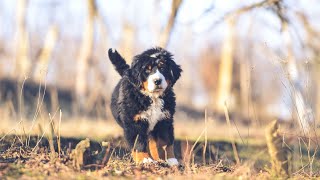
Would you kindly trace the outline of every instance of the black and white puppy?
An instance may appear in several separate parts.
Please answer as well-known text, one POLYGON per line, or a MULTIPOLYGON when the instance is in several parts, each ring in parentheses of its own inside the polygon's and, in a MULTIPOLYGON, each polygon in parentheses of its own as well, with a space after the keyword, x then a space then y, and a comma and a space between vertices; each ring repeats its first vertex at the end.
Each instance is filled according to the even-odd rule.
POLYGON ((166 160, 169 165, 177 165, 178 162, 174 155, 173 146, 174 139, 173 116, 175 112, 175 95, 173 91, 173 86, 179 78, 182 71, 179 65, 174 62, 173 55, 164 49, 160 48, 152 48, 134 57, 130 67, 117 51, 113 49, 109 49, 108 53, 109 57, 117 72, 121 75, 121 79, 113 91, 111 103, 111 111, 118 124, 123 128, 125 137, 129 146, 132 151, 132 156, 135 162, 141 163, 145 163, 162 160, 166 160))

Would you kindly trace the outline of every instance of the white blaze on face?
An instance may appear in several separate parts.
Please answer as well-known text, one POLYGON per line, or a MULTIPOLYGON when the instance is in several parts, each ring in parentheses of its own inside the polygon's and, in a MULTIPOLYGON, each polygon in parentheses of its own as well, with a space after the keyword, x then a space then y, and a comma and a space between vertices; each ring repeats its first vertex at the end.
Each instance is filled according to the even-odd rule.
POLYGON ((162 90, 165 90, 166 89, 168 85, 164 76, 157 70, 156 73, 153 74, 148 77, 147 82, 148 80, 148 85, 147 87, 149 92, 152 92, 157 89, 157 87, 155 83, 156 80, 161 80, 161 84, 159 85, 162 90))

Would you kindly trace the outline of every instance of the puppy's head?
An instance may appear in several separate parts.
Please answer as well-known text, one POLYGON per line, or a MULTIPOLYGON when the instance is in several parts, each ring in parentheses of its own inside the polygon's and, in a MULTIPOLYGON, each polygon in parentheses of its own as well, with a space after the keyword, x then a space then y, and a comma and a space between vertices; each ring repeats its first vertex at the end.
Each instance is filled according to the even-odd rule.
POLYGON ((131 66, 132 75, 136 80, 137 84, 140 88, 142 92, 148 95, 157 97, 161 95, 167 89, 173 86, 180 77, 182 71, 179 65, 178 65, 173 61, 172 54, 165 50, 161 48, 154 48, 146 51, 139 55, 135 56, 131 66))

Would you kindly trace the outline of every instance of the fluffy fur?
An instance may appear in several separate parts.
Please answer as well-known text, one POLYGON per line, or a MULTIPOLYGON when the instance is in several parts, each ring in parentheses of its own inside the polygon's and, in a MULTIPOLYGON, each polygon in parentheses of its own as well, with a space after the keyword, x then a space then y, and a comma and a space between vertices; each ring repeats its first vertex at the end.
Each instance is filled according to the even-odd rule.
POLYGON ((174 62, 171 53, 161 48, 152 48, 134 57, 130 67, 121 55, 115 49, 109 49, 109 58, 117 71, 122 77, 116 86, 112 94, 111 107, 112 114, 119 125, 123 128, 125 137, 129 146, 132 150, 133 159, 138 162, 149 162, 150 157, 146 153, 150 154, 154 160, 164 159, 163 153, 159 152, 151 152, 147 149, 156 149, 149 144, 156 144, 159 151, 166 145, 168 151, 172 151, 167 157, 167 162, 173 164, 178 163, 173 154, 173 144, 174 139, 173 126, 173 116, 175 112, 175 95, 173 91, 173 86, 179 78, 182 71, 179 65, 174 62), (143 159, 135 158, 143 156, 143 159), (141 154, 138 157, 137 152, 141 154))

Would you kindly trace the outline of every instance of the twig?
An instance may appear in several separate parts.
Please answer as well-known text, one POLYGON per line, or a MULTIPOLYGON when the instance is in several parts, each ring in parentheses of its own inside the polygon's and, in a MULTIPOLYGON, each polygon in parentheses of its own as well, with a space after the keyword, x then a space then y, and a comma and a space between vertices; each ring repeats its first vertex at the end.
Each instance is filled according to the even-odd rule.
POLYGON ((198 137, 196 141, 194 143, 191 149, 190 150, 189 156, 191 160, 191 158, 193 150, 200 139, 203 135, 205 131, 205 128, 198 137))
POLYGON ((135 156, 136 155, 136 151, 135 150, 136 144, 138 140, 139 136, 139 133, 136 137, 133 148, 132 147, 133 151, 132 153, 133 157, 130 158, 134 158, 133 159, 137 164, 135 156))
MULTIPOLYGON (((45 134, 48 129, 48 127, 46 127, 46 130, 45 130, 40 138, 33 149, 32 148, 32 152, 36 149, 41 141, 45 134)), ((51 118, 50 117, 49 128, 51 123, 52 123, 53 119, 54 118, 56 113, 53 115, 53 118, 51 118)))
POLYGON ((45 83, 44 84, 45 88, 44 86, 43 94, 41 99, 40 101, 41 93, 41 86, 42 84, 40 80, 40 83, 38 93, 39 93, 38 98, 37 104, 36 111, 33 118, 31 126, 28 133, 29 133, 27 143, 26 143, 28 147, 30 143, 31 132, 35 124, 36 119, 38 116, 38 115, 40 112, 44 99, 44 98, 46 91, 46 81, 44 80, 45 83))
MULTIPOLYGON (((23 97, 23 93, 24 85, 27 79, 27 77, 25 77, 22 84, 19 98, 19 112, 20 120, 18 124, 22 124, 22 126, 23 134, 26 135, 23 123, 22 112, 23 114, 22 109, 23 97)), ((21 139, 23 139, 22 136, 21 139)), ((22 144, 23 146, 23 141, 22 144)))
POLYGON ((52 162, 55 158, 55 155, 54 142, 53 138, 55 133, 54 129, 54 125, 53 120, 55 118, 52 118, 49 112, 50 121, 49 126, 50 124, 50 133, 48 134, 48 138, 50 150, 50 154, 51 160, 52 162))
MULTIPOLYGON (((237 164, 240 164, 240 160, 237 150, 234 139, 231 134, 230 132, 229 136, 230 134, 230 138, 234 154, 234 158, 235 158, 237 164)), ((226 118, 227 124, 231 130, 231 125, 229 116, 228 111, 226 104, 226 102, 224 108, 226 118)))
POLYGON ((206 163, 206 155, 207 141, 207 109, 205 109, 205 141, 203 149, 203 165, 207 164, 206 163))
POLYGON ((60 160, 61 152, 61 126, 62 112, 60 108, 60 115, 58 127, 58 143, 57 141, 58 145, 58 154, 60 160))
POLYGON ((247 12, 252 10, 258 8, 269 6, 274 4, 282 0, 264 0, 260 2, 259 2, 246 6, 245 6, 234 11, 229 12, 225 14, 219 19, 211 24, 208 29, 209 30, 216 26, 227 19, 230 19, 228 18, 238 16, 240 15, 247 12))
MULTIPOLYGON (((188 139, 186 136, 185 140, 186 138, 185 143, 186 141, 186 149, 183 155, 183 163, 184 161, 188 166, 190 161, 188 154, 189 146, 189 144, 188 139), (187 160, 189 162, 186 163, 187 160), (187 158, 189 159, 186 159, 187 158)), ((181 150, 182 152, 182 149, 181 150)))

